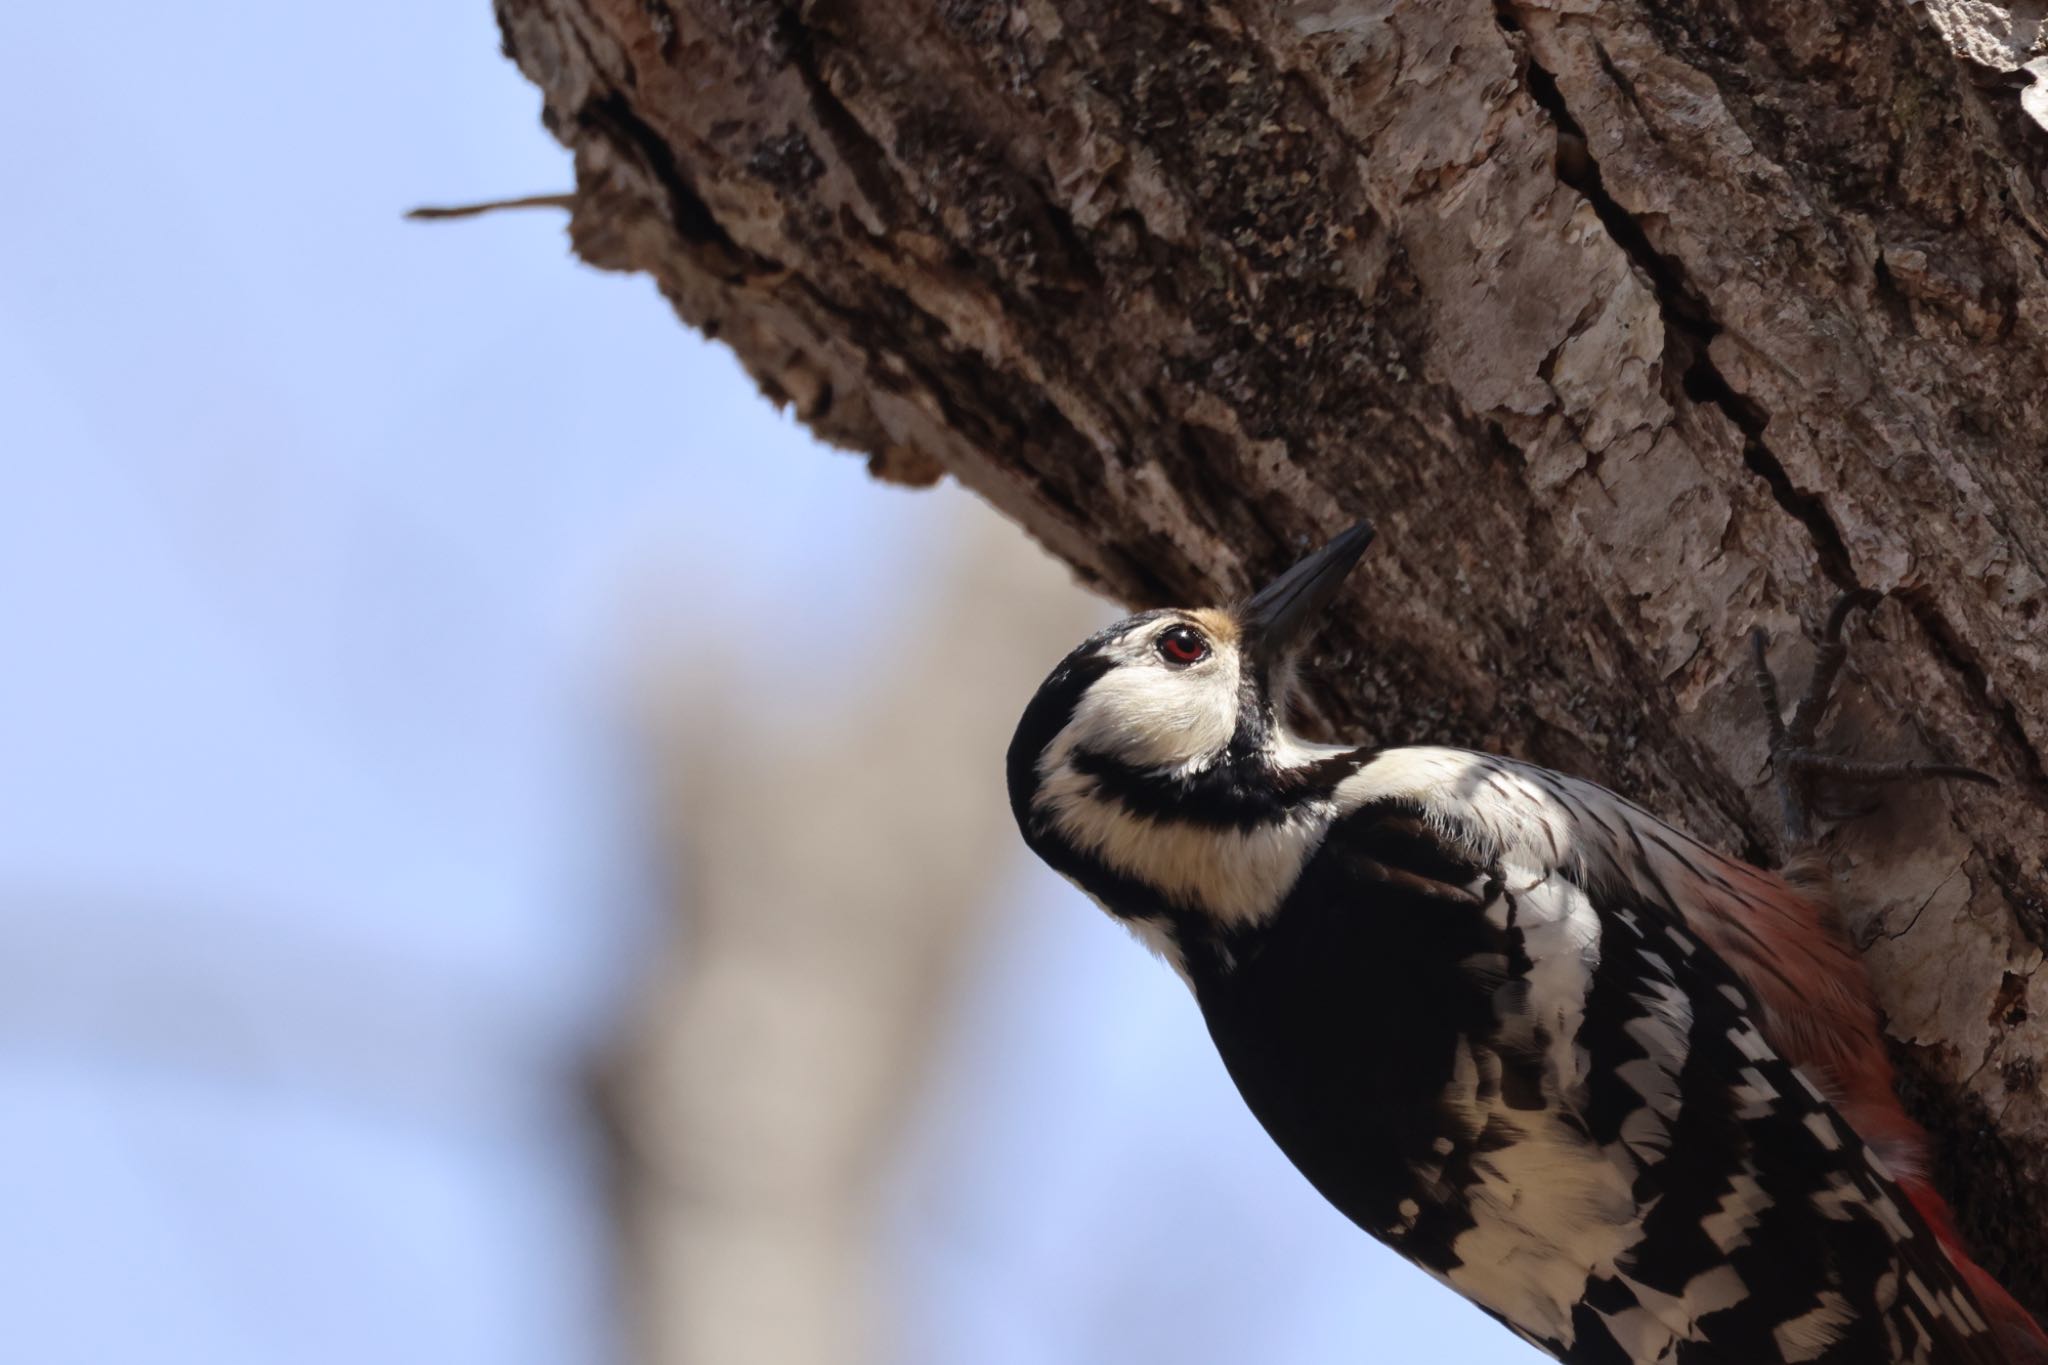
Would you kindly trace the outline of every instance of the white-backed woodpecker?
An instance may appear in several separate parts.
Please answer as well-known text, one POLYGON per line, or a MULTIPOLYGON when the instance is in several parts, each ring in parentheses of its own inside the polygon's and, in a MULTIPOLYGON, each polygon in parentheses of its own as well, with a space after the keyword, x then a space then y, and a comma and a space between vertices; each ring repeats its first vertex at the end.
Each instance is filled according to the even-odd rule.
MULTIPOLYGON (((1507 758, 1445 747, 1379 748, 1303 743, 1287 727, 1299 649, 1373 538, 1363 523, 1344 532, 1238 608, 1146 611, 1098 632, 1061 661, 1027 707, 1008 754, 1009 799, 1030 848, 1161 954, 1188 982, 1229 1073, 1260 1123, 1319 1192, 1361 1227, 1555 1357, 1584 1365, 1905 1365, 2040 1365, 2048 1346, 2032 1319, 1963 1253, 1926 1172, 1925 1135, 1900 1107, 1867 979, 1814 875, 1765 872, 1714 850, 1600 786, 1507 758)), ((1790 815, 1831 764, 1810 742, 1840 657, 1845 606, 1829 619, 1817 683, 1788 728, 1758 655, 1790 815)), ((1833 777, 1983 776, 1947 767, 1834 764, 1833 777)))

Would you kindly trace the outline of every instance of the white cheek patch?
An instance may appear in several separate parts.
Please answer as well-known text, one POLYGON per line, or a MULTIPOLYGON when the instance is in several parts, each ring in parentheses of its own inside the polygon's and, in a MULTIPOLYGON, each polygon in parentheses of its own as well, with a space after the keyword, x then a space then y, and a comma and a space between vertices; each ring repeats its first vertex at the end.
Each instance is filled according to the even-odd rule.
POLYGON ((1044 770, 1055 768, 1077 747, 1110 756, 1135 768, 1164 771, 1197 771, 1223 752, 1235 733, 1238 715, 1239 667, 1235 651, 1219 650, 1204 664, 1177 670, 1134 650, 1134 656, 1109 670, 1087 690, 1064 731, 1045 756, 1044 770))
MULTIPOLYGON (((1222 827, 1134 813, 1124 802, 1102 793, 1097 779, 1074 762, 1076 753, 1094 754, 1143 774, 1175 779, 1203 773, 1224 757, 1237 730, 1240 706, 1240 658, 1228 641, 1218 643, 1207 661, 1187 668, 1171 667, 1153 653, 1157 630, 1148 629, 1109 646, 1113 664, 1083 695, 1070 720, 1039 760, 1041 783, 1033 804, 1068 841, 1114 870, 1155 890, 1171 903, 1234 926, 1259 921, 1273 913, 1328 830, 1328 802, 1305 802, 1284 817, 1245 828, 1222 827)), ((1162 928, 1139 930, 1171 961, 1179 962, 1162 928)))

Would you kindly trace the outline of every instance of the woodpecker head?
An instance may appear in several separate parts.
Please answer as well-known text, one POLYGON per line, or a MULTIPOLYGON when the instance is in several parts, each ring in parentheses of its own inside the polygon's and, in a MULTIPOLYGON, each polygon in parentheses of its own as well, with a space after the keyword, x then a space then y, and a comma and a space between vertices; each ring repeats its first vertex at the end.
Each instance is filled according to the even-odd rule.
POLYGON ((1141 922, 1191 913, 1232 921, 1282 892, 1294 869, 1226 857, 1229 832, 1249 841, 1296 824, 1316 761, 1341 752, 1300 744, 1283 727, 1297 654, 1374 535, 1363 521, 1301 561, 1240 607, 1145 612, 1116 623, 1082 643, 1049 676, 1026 709, 1008 752, 1008 782, 1013 811, 1032 848, 1122 918, 1141 922))

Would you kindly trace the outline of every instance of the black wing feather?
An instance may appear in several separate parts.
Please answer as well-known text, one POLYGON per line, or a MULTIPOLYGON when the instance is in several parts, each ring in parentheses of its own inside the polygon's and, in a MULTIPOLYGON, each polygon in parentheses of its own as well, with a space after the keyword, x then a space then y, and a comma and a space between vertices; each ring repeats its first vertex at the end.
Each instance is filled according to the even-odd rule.
MULTIPOLYGON (((1353 813, 1335 826, 1275 918, 1231 943, 1230 966, 1197 974, 1197 994, 1223 1059, 1252 1110, 1311 1183, 1360 1226, 1507 1319, 1484 1291, 1490 1268, 1466 1263, 1459 1240, 1490 1218, 1489 1248, 1522 1231, 1480 1187, 1507 1145, 1541 1132, 1618 1165, 1640 1233, 1609 1266, 1593 1266, 1550 1328, 1509 1324, 1572 1365, 1727 1365, 1808 1360, 1830 1365, 2007 1365, 1965 1284, 1907 1199, 1833 1109, 1764 1043, 1735 973, 1687 933, 1671 908, 1581 888, 1532 885, 1529 870, 1483 865, 1430 827, 1414 807, 1390 803, 1353 813), (1599 952, 1574 1011, 1578 1046, 1595 1064, 1560 1078, 1545 1027, 1559 1018, 1517 919, 1518 896, 1587 894, 1599 926, 1599 952), (1655 1027, 1660 1001, 1684 1003, 1675 1033, 1655 1027), (1644 1096, 1646 1074, 1669 1085, 1656 1103, 1644 1096), (1473 1095, 1495 1116, 1473 1129, 1473 1095), (1461 1058, 1478 1058, 1476 1083, 1460 1070, 1461 1058)), ((1528 1228, 1531 1254, 1572 1257, 1573 1227, 1528 1228)))

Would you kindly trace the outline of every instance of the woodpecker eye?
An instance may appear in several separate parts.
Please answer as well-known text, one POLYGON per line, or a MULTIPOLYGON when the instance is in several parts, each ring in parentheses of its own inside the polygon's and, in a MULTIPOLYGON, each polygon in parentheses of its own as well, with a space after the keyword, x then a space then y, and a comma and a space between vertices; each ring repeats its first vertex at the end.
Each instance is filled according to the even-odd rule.
POLYGON ((1174 627, 1162 633, 1157 642, 1158 653, 1169 663, 1180 666, 1192 665, 1207 657, 1210 651, 1209 645, 1200 632, 1191 627, 1183 625, 1174 627))

